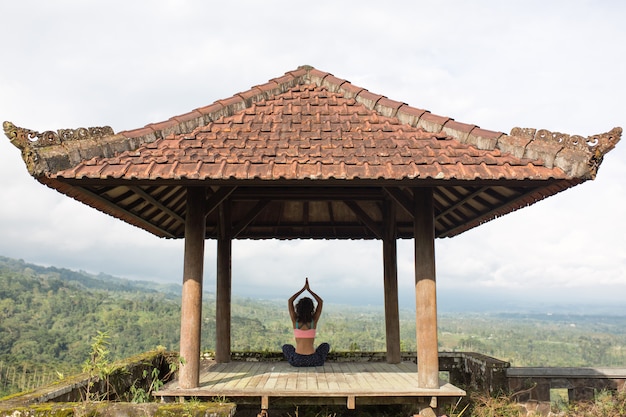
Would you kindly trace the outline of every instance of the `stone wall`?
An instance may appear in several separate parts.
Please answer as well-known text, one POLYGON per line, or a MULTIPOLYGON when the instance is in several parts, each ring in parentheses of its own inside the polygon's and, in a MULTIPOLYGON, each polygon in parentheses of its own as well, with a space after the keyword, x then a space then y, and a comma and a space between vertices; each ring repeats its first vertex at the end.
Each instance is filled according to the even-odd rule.
POLYGON ((509 391, 518 402, 537 401, 550 401, 553 390, 567 390, 567 400, 572 401, 584 401, 593 400, 596 393, 605 390, 615 391, 624 389, 626 381, 626 368, 567 368, 549 367, 543 368, 521 367, 519 368, 508 368, 507 373, 508 387, 509 391))

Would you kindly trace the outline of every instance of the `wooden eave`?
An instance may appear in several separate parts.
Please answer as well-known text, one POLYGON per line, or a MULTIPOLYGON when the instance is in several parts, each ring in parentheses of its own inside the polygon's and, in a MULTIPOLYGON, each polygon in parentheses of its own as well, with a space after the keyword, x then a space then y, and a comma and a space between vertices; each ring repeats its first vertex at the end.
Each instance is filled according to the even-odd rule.
POLYGON ((430 186, 434 189, 436 237, 453 236, 595 177, 603 157, 620 140, 621 128, 586 138, 541 130, 514 128, 509 135, 458 122, 380 96, 310 67, 301 67, 267 83, 180 116, 133 131, 114 133, 111 128, 69 129, 39 133, 4 123, 5 133, 20 150, 30 172, 39 181, 83 203, 162 237, 183 238, 187 187, 204 187, 206 195, 206 238, 217 237, 217 204, 228 204, 231 211, 233 238, 280 238, 379 239, 382 229, 384 200, 395 201, 398 238, 413 238, 413 189, 430 186))
MULTIPOLYGON (((434 187, 435 209, 435 236, 440 237, 451 237, 498 217, 524 207, 579 183, 578 180, 540 181, 503 181, 499 184, 482 182, 461 184, 457 181, 445 185, 405 183, 351 184, 347 187, 341 184, 328 185, 274 184, 267 186, 256 184, 224 183, 214 186, 206 184, 207 218, 205 236, 210 239, 217 238, 217 205, 228 199, 232 220, 232 237, 240 239, 263 239, 267 238, 288 239, 380 239, 383 222, 383 203, 388 198, 395 202, 398 238, 413 238, 413 219, 410 213, 413 203, 413 187, 434 187), (227 195, 223 200, 219 195, 227 195)), ((188 186, 198 186, 192 182, 169 184, 98 184, 75 181, 69 183, 41 178, 43 182, 61 192, 101 211, 162 237, 184 238, 184 227, 186 191, 188 186)))

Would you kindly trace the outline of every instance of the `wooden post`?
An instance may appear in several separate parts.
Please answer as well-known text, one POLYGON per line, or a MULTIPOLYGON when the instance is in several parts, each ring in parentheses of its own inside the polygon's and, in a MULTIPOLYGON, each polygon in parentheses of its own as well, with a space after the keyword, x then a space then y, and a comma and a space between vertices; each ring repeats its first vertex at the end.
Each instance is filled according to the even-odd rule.
POLYGON ((204 258, 205 218, 204 212, 205 196, 205 188, 195 187, 187 187, 187 194, 186 213, 185 220, 185 240, 181 322, 180 347, 180 356, 183 360, 180 370, 179 381, 180 388, 196 388, 199 384, 199 372, 201 337, 203 268, 204 258))
POLYGON ((418 387, 423 388, 439 388, 439 376, 437 322, 436 287, 435 260, 434 240, 435 236, 433 194, 432 188, 416 188, 414 192, 415 207, 414 212, 415 267, 416 324, 417 359, 418 363, 418 387))
POLYGON ((385 317, 386 333, 386 354, 388 363, 401 363, 400 332, 398 298, 397 265, 396 222, 394 205, 392 199, 386 199, 384 203, 383 212, 384 225, 383 230, 384 286, 385 317))
POLYGON ((216 343, 215 360, 219 363, 223 363, 230 362, 231 352, 231 271, 232 242, 229 200, 225 200, 219 207, 219 218, 217 248, 217 268, 216 309, 216 343))

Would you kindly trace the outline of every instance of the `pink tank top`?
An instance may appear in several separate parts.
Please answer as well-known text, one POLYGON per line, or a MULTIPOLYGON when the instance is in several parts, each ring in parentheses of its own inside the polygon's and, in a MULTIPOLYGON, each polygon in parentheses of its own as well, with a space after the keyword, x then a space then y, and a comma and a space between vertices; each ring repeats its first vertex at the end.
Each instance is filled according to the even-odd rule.
POLYGON ((316 334, 316 329, 314 328, 314 324, 313 320, 310 324, 311 329, 299 329, 298 326, 298 322, 296 322, 296 326, 294 329, 294 337, 297 338, 315 338, 316 334))
POLYGON ((294 331, 294 337, 297 338, 315 338, 316 334, 316 329, 309 329, 303 330, 305 329, 299 329, 295 328, 294 331))

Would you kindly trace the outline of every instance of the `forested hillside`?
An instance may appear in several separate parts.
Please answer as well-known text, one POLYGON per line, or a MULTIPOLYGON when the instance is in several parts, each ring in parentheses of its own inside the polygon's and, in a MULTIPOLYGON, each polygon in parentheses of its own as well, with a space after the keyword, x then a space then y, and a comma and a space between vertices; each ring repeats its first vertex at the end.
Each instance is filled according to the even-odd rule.
POLYGON ((48 380, 58 373, 66 374, 80 370, 80 365, 87 358, 92 338, 99 331, 107 331, 111 337, 111 349, 116 357, 123 357, 154 348, 159 345, 175 348, 179 324, 176 320, 180 311, 178 297, 169 293, 157 291, 128 281, 91 276, 85 273, 56 268, 45 268, 6 258, 0 257, 0 394, 7 391, 9 385, 35 383, 31 380, 35 374, 42 380, 48 380), (163 316, 175 318, 163 320, 163 316), (106 288, 111 280, 111 289, 106 288))
MULTIPOLYGON (((61 268, 36 266, 23 261, 0 257, 0 396, 54 379, 57 375, 77 372, 88 356, 93 337, 100 331, 109 334, 111 359, 120 359, 162 346, 172 350, 178 350, 181 286, 126 280, 101 274, 95 275, 61 268)), ((439 316, 439 343, 441 351, 475 351, 509 361, 515 366, 626 366, 626 316, 609 316, 448 313, 439 316)), ((293 341, 285 300, 275 301, 245 299, 234 297, 232 309, 232 350, 237 351, 279 351, 282 344, 293 341)), ((384 315, 382 306, 346 306, 325 304, 323 318, 319 330, 320 341, 328 341, 335 351, 383 351, 385 347, 384 315)), ((213 350, 215 337, 215 307, 213 294, 206 293, 204 298, 202 340, 204 350, 213 350)), ((409 311, 401 311, 401 350, 415 351, 415 314, 409 311)))

